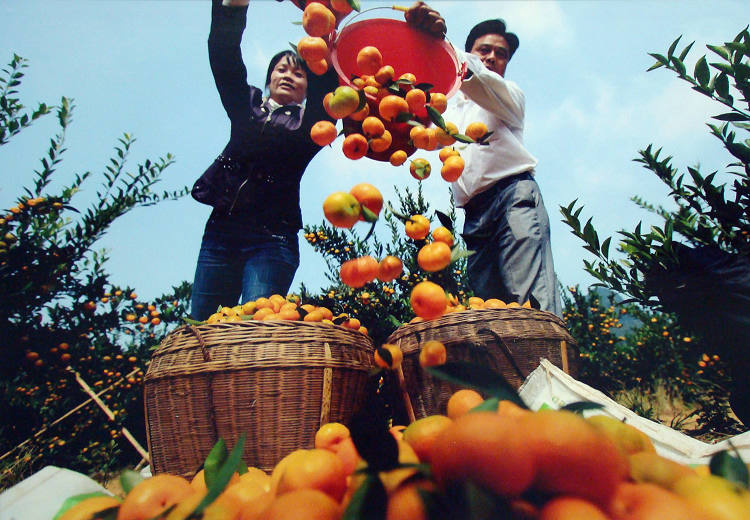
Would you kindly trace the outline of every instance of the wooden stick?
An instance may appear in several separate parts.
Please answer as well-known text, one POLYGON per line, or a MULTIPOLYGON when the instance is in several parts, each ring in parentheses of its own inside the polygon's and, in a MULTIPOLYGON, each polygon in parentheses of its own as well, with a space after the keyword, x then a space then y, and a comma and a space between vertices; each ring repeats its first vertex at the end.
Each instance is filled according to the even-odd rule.
MULTIPOLYGON (((99 398, 82 378, 79 373, 69 366, 65 369, 74 374, 76 380, 83 389, 106 414, 110 421, 115 421, 115 416, 111 409, 99 398)), ((121 430, 123 435, 131 444, 142 457, 143 459, 150 460, 148 452, 142 447, 131 433, 124 426, 121 430)))
POLYGON ((398 380, 399 386, 401 391, 402 397, 409 421, 409 423, 415 422, 415 417, 413 408, 406 387, 404 373, 401 365, 400 364, 397 370, 396 369, 398 380))
POLYGON ((567 344, 565 340, 561 340, 561 362, 563 371, 567 374, 569 374, 569 364, 567 352, 567 344))
MULTIPOLYGON (((72 409, 45 427, 35 433, 30 437, 19 444, 1 456, 0 457, 0 461, 4 459, 17 449, 22 447, 41 435, 54 426, 89 404, 94 400, 89 398, 72 409)), ((114 383, 99 392, 97 396, 103 395, 114 388, 114 383)), ((140 370, 140 368, 136 368, 119 380, 125 379, 134 375, 140 370)))

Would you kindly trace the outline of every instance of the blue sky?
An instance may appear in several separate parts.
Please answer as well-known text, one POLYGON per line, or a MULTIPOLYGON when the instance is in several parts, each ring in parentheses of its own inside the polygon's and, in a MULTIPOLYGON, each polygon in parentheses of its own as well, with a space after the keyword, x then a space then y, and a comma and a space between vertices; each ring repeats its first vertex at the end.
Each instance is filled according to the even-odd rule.
MULTIPOLYGON (((430 3, 447 18, 448 38, 461 47, 470 27, 484 18, 503 17, 522 42, 505 75, 524 89, 527 105, 525 140, 529 149, 539 160, 537 176, 550 217, 556 270, 563 285, 589 285, 593 280, 584 272, 582 258, 590 258, 562 220, 558 207, 578 198, 604 237, 650 217, 628 200, 637 194, 654 203, 668 203, 664 186, 632 159, 650 143, 663 147, 681 169, 699 164, 705 172, 723 169, 730 159, 704 125, 719 109, 664 69, 646 73, 653 60, 647 52, 663 53, 679 34, 683 43, 697 42, 687 61, 689 69, 706 50, 705 45, 728 41, 747 25, 745 1, 514 1, 437 0, 430 3)), ((6 0, 1 2, 0 61, 7 65, 14 52, 30 60, 21 90, 21 101, 31 108, 41 101, 54 105, 63 96, 75 99, 74 120, 67 133, 67 150, 53 187, 69 182, 77 172, 92 171, 98 180, 123 131, 136 136, 129 165, 133 171, 142 160, 173 154, 177 162, 166 170, 160 189, 175 189, 191 185, 227 142, 229 125, 217 96, 208 65, 206 45, 211 5, 207 0, 6 0)), ((208 209, 189 198, 135 210, 117 221, 98 245, 109 253, 108 269, 114 282, 134 286, 143 297, 155 297, 192 276, 208 209)), ((394 185, 416 187, 406 165, 399 168, 367 159, 348 161, 340 152, 340 139, 316 156, 302 180, 303 221, 310 224, 322 222, 322 201, 331 191, 346 190, 358 182, 372 182, 392 201, 394 185)), ((253 0, 243 48, 250 83, 262 83, 270 56, 302 37, 301 12, 289 2, 253 0)), ((57 128, 55 118, 50 115, 0 148, 0 207, 10 207, 31 179, 57 128)), ((301 264, 291 289, 303 282, 312 289, 325 285, 322 260, 300 236, 301 264)), ((449 208, 448 185, 436 174, 423 182, 424 193, 435 209, 449 208)), ((86 208, 99 185, 92 178, 73 202, 80 209, 86 208)), ((399 13, 384 8, 362 16, 401 17, 399 13)), ((363 9, 390 6, 393 2, 361 0, 363 9)), ((438 163, 437 156, 428 152, 418 154, 438 163)), ((385 232, 385 223, 378 223, 376 231, 385 232)))

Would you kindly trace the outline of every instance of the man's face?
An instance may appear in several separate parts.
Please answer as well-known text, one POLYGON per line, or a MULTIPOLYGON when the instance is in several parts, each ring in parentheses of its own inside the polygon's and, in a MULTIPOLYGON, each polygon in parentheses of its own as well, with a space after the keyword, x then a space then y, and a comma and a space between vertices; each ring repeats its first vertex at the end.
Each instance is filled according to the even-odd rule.
POLYGON ((470 52, 480 58, 486 68, 502 76, 504 76, 507 65, 510 58, 510 48, 506 40, 503 36, 496 34, 486 34, 476 39, 470 52))

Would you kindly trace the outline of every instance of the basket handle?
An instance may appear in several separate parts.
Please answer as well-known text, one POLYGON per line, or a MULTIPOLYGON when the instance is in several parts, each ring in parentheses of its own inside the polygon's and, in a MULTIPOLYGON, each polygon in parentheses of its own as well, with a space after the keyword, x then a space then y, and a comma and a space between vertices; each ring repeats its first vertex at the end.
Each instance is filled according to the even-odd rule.
MULTIPOLYGON (((207 375, 208 379, 207 386, 207 394, 209 406, 209 410, 210 422, 213 428, 213 438, 214 442, 218 442, 219 438, 219 434, 216 422, 216 410, 213 392, 213 372, 209 372, 207 375)), ((205 341, 197 327, 189 324, 188 329, 194 334, 198 341, 200 347, 204 362, 210 362, 212 359, 206 345, 205 341)))

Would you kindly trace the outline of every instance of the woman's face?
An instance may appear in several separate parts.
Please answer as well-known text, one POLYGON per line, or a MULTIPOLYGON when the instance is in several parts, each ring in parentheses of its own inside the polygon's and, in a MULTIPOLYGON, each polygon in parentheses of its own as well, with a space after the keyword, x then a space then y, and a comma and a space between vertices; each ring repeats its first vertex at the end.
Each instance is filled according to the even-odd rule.
POLYGON ((284 105, 295 103, 300 103, 306 98, 307 82, 307 77, 303 68, 295 66, 290 60, 288 56, 284 56, 275 66, 271 73, 269 87, 270 93, 270 97, 279 104, 284 105))

